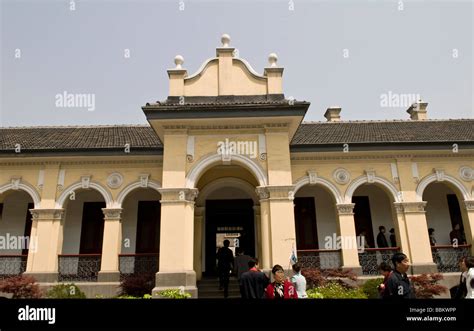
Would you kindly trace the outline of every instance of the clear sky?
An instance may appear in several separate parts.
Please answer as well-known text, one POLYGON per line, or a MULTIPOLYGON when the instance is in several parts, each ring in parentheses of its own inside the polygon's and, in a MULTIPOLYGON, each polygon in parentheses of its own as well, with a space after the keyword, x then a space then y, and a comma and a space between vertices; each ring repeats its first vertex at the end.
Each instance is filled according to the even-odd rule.
POLYGON ((166 98, 168 90, 167 68, 174 67, 173 57, 180 53, 185 59, 184 66, 192 75, 206 59, 215 56, 215 48, 220 46, 220 36, 224 33, 231 35, 231 43, 258 73, 263 73, 269 52, 278 53, 278 64, 285 68, 283 79, 285 95, 312 102, 305 120, 321 121, 327 106, 338 105, 342 107, 342 118, 348 120, 407 119, 406 106, 382 106, 381 99, 390 94, 397 96, 419 94, 428 104, 428 118, 474 118, 473 94, 473 27, 474 1, 378 1, 374 0, 318 1, 314 0, 246 1, 212 1, 182 0, 163 1, 143 0, 74 0, 75 10, 71 10, 71 0, 1 0, 1 126, 128 124, 147 123, 141 108, 145 103, 166 98), (87 93, 95 96, 95 109, 90 112, 85 107, 65 108, 56 107, 56 95, 66 92, 73 94, 87 93), (130 58, 125 57, 126 48, 130 53, 130 58))

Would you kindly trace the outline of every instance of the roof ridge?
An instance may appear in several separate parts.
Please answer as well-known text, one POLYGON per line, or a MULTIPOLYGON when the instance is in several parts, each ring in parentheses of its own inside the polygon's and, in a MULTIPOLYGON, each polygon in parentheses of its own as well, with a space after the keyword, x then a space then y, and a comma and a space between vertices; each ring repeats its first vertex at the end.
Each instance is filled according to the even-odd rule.
POLYGON ((431 119, 416 121, 408 119, 399 119, 377 120, 343 120, 335 122, 323 121, 304 121, 300 124, 324 124, 353 123, 410 123, 433 122, 443 122, 466 121, 474 121, 474 118, 458 118, 456 119, 431 119))
POLYGON ((136 127, 152 127, 148 124, 113 124, 109 125, 68 125, 36 126, 16 126, 0 127, 0 129, 51 129, 72 128, 108 128, 121 127, 125 128, 136 127))

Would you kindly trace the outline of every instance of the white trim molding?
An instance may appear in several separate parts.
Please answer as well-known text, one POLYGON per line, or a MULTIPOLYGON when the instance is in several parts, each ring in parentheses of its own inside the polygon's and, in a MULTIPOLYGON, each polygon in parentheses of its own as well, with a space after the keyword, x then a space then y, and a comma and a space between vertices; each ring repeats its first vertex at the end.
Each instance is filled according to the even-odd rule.
POLYGON ((294 184, 295 188, 294 189, 295 196, 299 189, 306 185, 318 185, 322 186, 328 190, 332 195, 336 202, 336 203, 341 204, 344 202, 343 198, 337 187, 333 183, 328 180, 318 176, 314 171, 308 171, 308 175, 301 178, 297 180, 294 184))
POLYGON ((21 177, 12 177, 10 183, 5 184, 1 186, 0 187, 0 194, 1 194, 9 190, 16 190, 16 191, 20 190, 24 191, 29 194, 32 199, 34 203, 34 208, 36 209, 40 208, 41 197, 40 196, 37 190, 31 185, 21 180, 21 177))
POLYGON ((419 183, 416 189, 416 196, 418 201, 422 201, 422 198, 424 191, 428 185, 434 182, 441 182, 448 183, 454 186, 462 195, 465 200, 471 200, 471 196, 468 189, 456 178, 447 174, 443 170, 442 174, 440 169, 435 169, 436 173, 431 174, 423 178, 419 183))
POLYGON ((64 189, 62 193, 56 201, 56 208, 58 209, 63 208, 64 203, 71 193, 79 189, 83 189, 85 185, 89 189, 93 189, 99 192, 103 197, 106 203, 106 208, 112 208, 113 204, 113 199, 111 194, 105 187, 98 183, 87 180, 87 176, 82 176, 80 181, 75 183, 64 189))
POLYGON ((121 208, 122 205, 126 197, 133 191, 137 189, 144 188, 151 188, 155 190, 160 194, 161 184, 158 182, 151 180, 147 180, 147 186, 143 188, 143 184, 141 179, 128 185, 119 193, 113 205, 113 208, 121 208))
POLYGON ((371 184, 369 183, 378 184, 387 192, 390 193, 392 198, 394 202, 400 202, 401 195, 398 190, 393 183, 386 179, 382 177, 376 176, 377 175, 370 176, 366 174, 355 179, 351 182, 346 191, 344 199, 345 203, 351 203, 353 194, 358 187, 364 184, 371 184))
POLYGON ((256 193, 256 189, 253 185, 246 181, 242 179, 233 177, 225 177, 214 180, 203 187, 200 192, 196 200, 196 205, 203 206, 208 196, 214 191, 221 188, 228 187, 240 189, 240 190, 249 195, 249 197, 253 200, 255 205, 259 204, 259 200, 256 193))
MULTIPOLYGON (((222 160, 222 155, 214 154, 204 157, 198 161, 188 173, 186 177, 186 188, 194 188, 201 175, 205 173, 209 169, 214 166, 219 165, 228 164, 222 160)), ((268 181, 267 176, 265 172, 257 163, 253 161, 248 157, 241 155, 236 154, 234 155, 230 155, 230 159, 229 164, 236 164, 241 166, 250 171, 255 177, 259 183, 259 186, 267 186, 268 181)))

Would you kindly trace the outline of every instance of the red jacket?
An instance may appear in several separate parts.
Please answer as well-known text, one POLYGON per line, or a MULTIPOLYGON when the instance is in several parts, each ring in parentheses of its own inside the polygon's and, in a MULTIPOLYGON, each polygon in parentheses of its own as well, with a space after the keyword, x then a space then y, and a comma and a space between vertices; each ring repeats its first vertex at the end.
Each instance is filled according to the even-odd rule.
MULTIPOLYGON (((295 286, 290 282, 286 279, 284 282, 284 298, 287 299, 296 299, 298 298, 295 286)), ((267 287, 265 293, 266 294, 266 298, 273 299, 274 299, 274 283, 270 283, 267 287)))

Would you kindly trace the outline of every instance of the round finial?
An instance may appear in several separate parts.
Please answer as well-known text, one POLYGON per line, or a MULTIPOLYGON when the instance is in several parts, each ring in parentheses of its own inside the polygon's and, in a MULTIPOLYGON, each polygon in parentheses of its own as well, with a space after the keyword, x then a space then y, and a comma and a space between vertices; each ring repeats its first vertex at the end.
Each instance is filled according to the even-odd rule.
POLYGON ((176 55, 174 59, 174 62, 176 66, 176 69, 181 69, 182 67, 183 62, 184 64, 184 60, 183 56, 179 55, 176 55))
POLYGON ((271 53, 268 58, 269 64, 270 62, 271 67, 275 67, 277 66, 276 64, 278 60, 278 58, 276 54, 275 53, 271 53))
POLYGON ((222 47, 229 47, 230 40, 230 36, 227 34, 223 34, 221 38, 222 47))

